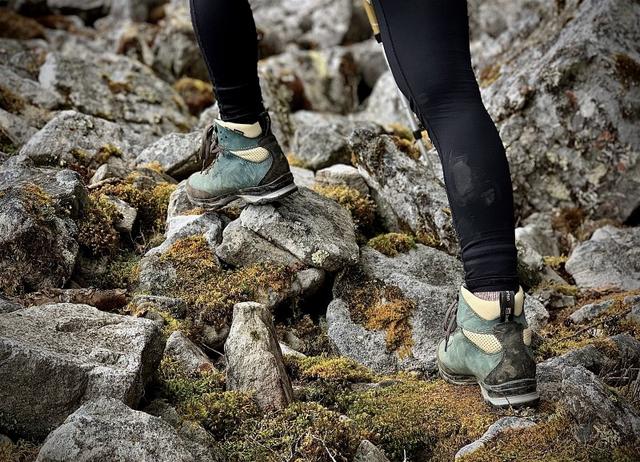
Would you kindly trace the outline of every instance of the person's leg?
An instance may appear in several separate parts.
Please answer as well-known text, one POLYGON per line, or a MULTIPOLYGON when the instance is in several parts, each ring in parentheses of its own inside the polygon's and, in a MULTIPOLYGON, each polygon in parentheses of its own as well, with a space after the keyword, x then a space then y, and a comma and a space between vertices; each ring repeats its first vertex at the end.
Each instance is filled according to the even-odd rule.
POLYGON ((190 6, 193 26, 214 87, 220 110, 220 119, 229 122, 252 124, 258 121, 258 116, 264 111, 257 70, 258 49, 256 28, 248 0, 190 0, 190 6))
POLYGON ((497 131, 482 102, 470 59, 467 9, 466 0, 374 0, 383 42, 396 81, 425 126, 440 156, 449 200, 461 248, 467 288, 473 292, 518 290, 518 284, 514 230, 512 188, 509 169, 503 146, 497 131))
POLYGON ((257 71, 257 35, 251 9, 248 0, 190 0, 192 22, 214 86, 222 120, 217 120, 205 130, 201 154, 203 166, 201 172, 190 175, 186 187, 187 194, 192 203, 208 209, 218 209, 240 197, 247 203, 265 203, 281 199, 297 190, 287 160, 271 130, 269 117, 263 106, 257 71))
POLYGON ((482 102, 470 60, 467 8, 466 0, 374 0, 383 42, 395 79, 425 126, 439 153, 456 230, 460 241, 465 272, 465 285, 460 288, 459 300, 447 314, 447 336, 438 348, 438 365, 443 379, 456 384, 479 383, 485 400, 498 406, 531 404, 538 399, 535 376, 536 368, 530 348, 531 336, 524 314, 524 293, 519 289, 514 238, 513 201, 509 167, 500 137, 482 102))

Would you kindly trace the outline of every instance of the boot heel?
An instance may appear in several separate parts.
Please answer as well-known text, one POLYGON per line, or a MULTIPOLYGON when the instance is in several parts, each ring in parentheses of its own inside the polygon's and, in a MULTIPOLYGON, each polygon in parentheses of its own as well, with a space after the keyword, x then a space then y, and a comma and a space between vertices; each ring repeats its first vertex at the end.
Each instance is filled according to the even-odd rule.
POLYGON ((534 406, 539 400, 539 394, 537 390, 537 384, 536 379, 518 379, 498 385, 489 385, 485 383, 479 383, 484 400, 494 406, 499 407, 513 407, 534 406))

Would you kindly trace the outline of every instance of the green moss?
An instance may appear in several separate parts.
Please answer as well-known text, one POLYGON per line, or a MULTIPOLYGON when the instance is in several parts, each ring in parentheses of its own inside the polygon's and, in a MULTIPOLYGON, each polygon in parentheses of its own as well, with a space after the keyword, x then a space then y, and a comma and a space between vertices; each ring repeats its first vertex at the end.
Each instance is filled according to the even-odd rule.
POLYGON ((169 264, 176 272, 176 284, 168 288, 165 294, 185 301, 190 308, 189 315, 197 325, 201 321, 216 326, 226 325, 230 322, 233 304, 246 301, 266 301, 270 293, 282 293, 291 285, 294 271, 287 267, 265 262, 234 270, 222 269, 203 236, 195 236, 176 241, 161 258, 162 262, 169 264))
POLYGON ((11 156, 17 153, 19 149, 2 130, 0 127, 0 152, 4 153, 11 156))
POLYGON ((299 358, 291 356, 285 357, 290 375, 294 379, 304 381, 322 380, 357 383, 362 382, 372 382, 375 377, 371 370, 351 359, 344 357, 329 357, 325 355, 321 356, 299 358))
POLYGON ((130 289, 134 287, 139 279, 139 272, 140 274, 139 264, 141 257, 134 252, 128 251, 124 251, 115 256, 108 264, 106 271, 101 277, 101 281, 95 281, 97 287, 108 288, 125 288, 130 289))
POLYGON ((279 462, 285 460, 301 462, 326 462, 352 460, 356 450, 365 433, 357 429, 353 422, 344 419, 338 414, 316 403, 294 403, 284 410, 262 419, 245 419, 234 434, 222 443, 225 461, 252 461, 279 462))
POLYGON ((606 435, 601 435, 597 442, 589 444, 578 443, 571 433, 571 419, 562 411, 543 420, 533 427, 502 433, 499 438, 494 439, 477 451, 461 459, 461 462, 502 462, 508 460, 515 460, 525 462, 549 461, 554 462, 603 461, 616 461, 623 462, 636 460, 640 450, 638 443, 621 443, 615 438, 607 440, 606 435))
POLYGON ((115 228, 115 223, 122 218, 116 207, 105 195, 97 193, 89 194, 89 200, 84 212, 84 216, 78 221, 78 242, 83 250, 90 255, 95 256, 113 255, 117 251, 120 240, 118 231, 115 228))
POLYGON ((625 54, 619 53, 614 56, 616 71, 622 83, 628 88, 633 85, 640 85, 640 64, 632 58, 625 54))
POLYGON ((416 247, 415 239, 410 235, 399 233, 387 233, 375 237, 368 241, 367 245, 381 253, 390 257, 395 256, 400 253, 405 253, 416 247))
POLYGON ((36 445, 26 440, 20 440, 14 444, 4 444, 0 442, 0 461, 5 462, 31 462, 35 460, 38 454, 40 448, 36 445))
POLYGON ((421 229, 416 234, 416 242, 420 243, 429 247, 438 248, 442 247, 442 242, 438 235, 434 232, 421 229))
POLYGON ((558 314, 554 322, 544 327, 541 332, 542 342, 536 349, 536 354, 541 360, 560 355, 587 345, 593 345, 611 357, 616 357, 620 354, 614 343, 610 341, 609 337, 622 333, 626 333, 640 339, 640 329, 637 324, 627 321, 626 317, 632 308, 623 302, 625 297, 639 293, 639 290, 619 293, 602 298, 583 296, 576 307, 558 314), (613 304, 594 319, 586 324, 570 324, 567 319, 571 313, 588 303, 601 302, 606 300, 613 300, 613 304))
POLYGON ((316 185, 313 189, 318 193, 337 202, 343 207, 347 209, 350 213, 354 222, 360 231, 363 232, 372 225, 375 218, 376 204, 368 195, 364 195, 357 190, 346 186, 338 185, 326 186, 316 185))
POLYGON ((138 174, 134 172, 124 180, 114 184, 106 184, 100 187, 97 192, 107 195, 116 197, 126 202, 138 210, 138 220, 140 224, 140 230, 143 235, 150 235, 163 232, 165 224, 168 205, 170 196, 177 186, 167 182, 161 182, 157 184, 147 185, 142 182, 136 182, 138 174))
POLYGON ((398 376, 399 381, 392 385, 344 394, 338 406, 359 428, 369 430, 371 441, 383 448, 391 460, 453 460, 453 456, 458 449, 478 438, 496 418, 496 413, 484 404, 476 389, 472 387, 457 387, 439 380, 427 382, 414 379, 408 376, 398 376))

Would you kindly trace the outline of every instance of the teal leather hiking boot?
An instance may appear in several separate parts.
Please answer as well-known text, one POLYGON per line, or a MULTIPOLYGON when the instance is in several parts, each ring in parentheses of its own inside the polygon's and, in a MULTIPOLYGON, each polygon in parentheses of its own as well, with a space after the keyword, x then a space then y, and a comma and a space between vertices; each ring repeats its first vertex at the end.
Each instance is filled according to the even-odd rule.
POLYGON ((258 124, 241 126, 247 128, 243 131, 238 124, 218 121, 206 128, 201 151, 202 171, 189 176, 185 190, 191 202, 206 209, 218 209, 238 198, 253 204, 261 204, 281 199, 297 190, 286 157, 271 131, 269 115, 265 112, 260 117, 258 124))
POLYGON ((450 308, 445 321, 446 338, 440 343, 438 350, 438 364, 441 376, 447 381, 454 384, 479 384, 484 400, 495 406, 502 407, 532 405, 539 399, 536 382, 536 365, 531 352, 531 330, 528 328, 524 313, 524 293, 521 288, 517 293, 506 291, 500 292, 499 300, 489 301, 478 298, 463 286, 460 291, 457 302, 450 308))

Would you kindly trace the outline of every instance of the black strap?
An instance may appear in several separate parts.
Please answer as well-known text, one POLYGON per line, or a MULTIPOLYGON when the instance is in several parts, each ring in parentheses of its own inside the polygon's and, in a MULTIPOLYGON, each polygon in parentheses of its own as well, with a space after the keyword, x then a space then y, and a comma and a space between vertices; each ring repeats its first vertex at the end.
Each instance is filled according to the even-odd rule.
POLYGON ((501 322, 510 321, 514 321, 515 303, 515 292, 511 291, 500 291, 500 318, 501 322))

